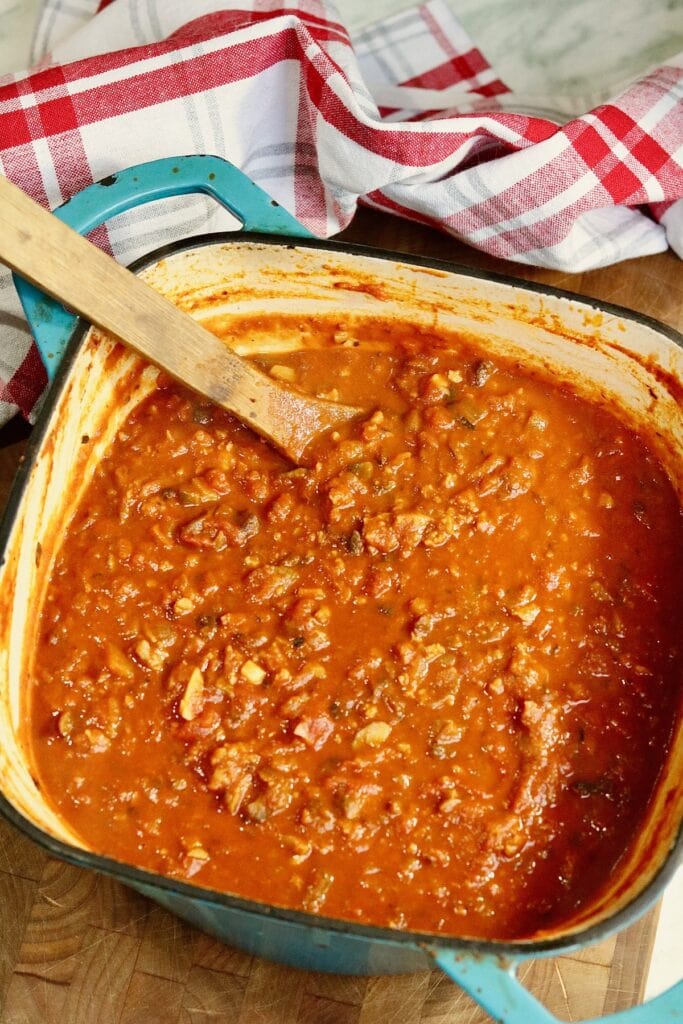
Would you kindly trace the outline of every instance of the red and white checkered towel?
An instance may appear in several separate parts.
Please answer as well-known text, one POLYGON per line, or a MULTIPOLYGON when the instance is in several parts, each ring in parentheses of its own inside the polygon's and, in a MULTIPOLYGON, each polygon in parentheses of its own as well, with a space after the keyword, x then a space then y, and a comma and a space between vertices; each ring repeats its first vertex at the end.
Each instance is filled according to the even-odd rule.
MULTIPOLYGON (((440 228, 496 256, 545 267, 579 271, 665 250, 668 241, 683 255, 683 56, 670 61, 608 102, 561 126, 549 118, 513 112, 515 100, 441 0, 407 11, 350 39, 332 6, 319 0, 118 0, 46 0, 35 40, 36 66, 30 71, 0 78, 0 170, 42 203, 53 207, 89 183, 132 164, 156 158, 196 152, 222 155, 238 165, 315 233, 327 237, 347 225, 360 201, 440 228)), ((226 213, 201 197, 156 204, 118 218, 97 236, 124 263, 170 239, 226 226, 226 213)), ((0 277, 0 424, 18 409, 30 417, 46 381, 24 325, 7 272, 0 277)))

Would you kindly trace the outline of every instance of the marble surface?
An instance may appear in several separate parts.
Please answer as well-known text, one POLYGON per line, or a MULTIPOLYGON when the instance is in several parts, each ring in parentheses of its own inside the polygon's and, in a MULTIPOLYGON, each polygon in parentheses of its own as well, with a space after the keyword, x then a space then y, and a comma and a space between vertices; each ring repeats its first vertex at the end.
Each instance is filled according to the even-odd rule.
MULTIPOLYGON (((642 72, 683 50, 683 0, 542 0, 447 0, 457 16, 504 81, 517 92, 576 97, 578 107, 602 100, 642 72)), ((683 869, 669 888, 663 907, 646 994, 652 995, 681 977, 680 937, 683 933, 683 869)), ((41 0, 0 0, 0 73, 23 69, 28 65, 31 40, 41 0)), ((412 0, 337 0, 340 15, 352 31, 414 5, 412 0)))
POLYGON ((482 48, 502 79, 514 90, 573 93, 609 92, 616 85, 625 84, 648 68, 683 50, 683 0, 543 0, 451 0, 451 6, 471 36, 482 48))

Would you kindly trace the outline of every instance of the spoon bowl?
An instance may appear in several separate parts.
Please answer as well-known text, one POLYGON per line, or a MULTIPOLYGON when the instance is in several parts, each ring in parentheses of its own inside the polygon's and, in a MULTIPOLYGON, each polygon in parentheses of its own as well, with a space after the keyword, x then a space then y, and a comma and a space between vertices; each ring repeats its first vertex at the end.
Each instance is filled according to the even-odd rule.
POLYGON ((111 334, 175 378, 232 413, 297 464, 305 460, 305 453, 312 442, 319 436, 359 415, 362 410, 311 396, 274 379, 236 353, 124 267, 43 208, 12 183, 0 176, 0 261, 99 328, 111 334))

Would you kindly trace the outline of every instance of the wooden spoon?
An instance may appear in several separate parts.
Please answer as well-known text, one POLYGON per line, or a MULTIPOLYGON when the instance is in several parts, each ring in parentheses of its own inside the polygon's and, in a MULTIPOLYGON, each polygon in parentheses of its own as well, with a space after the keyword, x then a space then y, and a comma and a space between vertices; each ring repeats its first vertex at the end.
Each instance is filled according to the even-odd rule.
POLYGON ((97 327, 110 333, 174 377, 226 409, 273 444, 295 462, 301 462, 306 449, 317 436, 359 414, 361 410, 306 395, 275 380, 236 353, 141 280, 43 208, 0 175, 0 261, 97 327))

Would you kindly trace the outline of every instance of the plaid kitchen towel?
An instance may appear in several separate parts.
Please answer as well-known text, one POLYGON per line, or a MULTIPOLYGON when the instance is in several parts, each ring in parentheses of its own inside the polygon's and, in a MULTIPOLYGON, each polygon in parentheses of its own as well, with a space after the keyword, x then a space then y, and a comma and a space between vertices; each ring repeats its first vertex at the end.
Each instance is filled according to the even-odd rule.
MULTIPOLYGON (((533 108, 509 92, 441 0, 410 9, 350 40, 332 5, 318 0, 126 0, 46 0, 35 39, 34 68, 0 78, 0 170, 40 202, 52 207, 93 181, 140 161, 193 152, 218 154, 233 161, 316 234, 328 237, 349 223, 359 201, 440 228, 496 256, 545 267, 579 271, 666 249, 668 239, 683 254, 683 57, 676 58, 582 116, 571 118, 533 108)), ((200 197, 159 203, 124 215, 97 233, 96 240, 124 263, 171 239, 227 226, 228 214, 200 197)), ((0 424, 18 409, 32 418, 46 379, 27 332, 8 273, 0 279, 0 424)))

